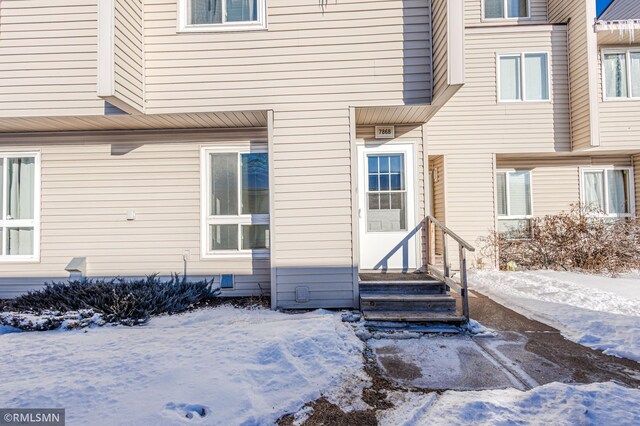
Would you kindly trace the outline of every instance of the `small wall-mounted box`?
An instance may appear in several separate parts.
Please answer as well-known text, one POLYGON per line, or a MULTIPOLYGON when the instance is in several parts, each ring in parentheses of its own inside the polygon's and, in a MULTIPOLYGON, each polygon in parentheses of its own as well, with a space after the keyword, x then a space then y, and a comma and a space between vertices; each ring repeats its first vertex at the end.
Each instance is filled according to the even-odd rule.
POLYGON ((395 136, 395 126, 391 125, 387 125, 389 126, 375 126, 375 137, 378 139, 393 139, 395 136))
POLYGON ((223 289, 232 289, 234 286, 234 275, 230 274, 221 274, 220 277, 220 288, 223 289))
POLYGON ((309 287, 303 286, 299 286, 295 288, 295 301, 298 303, 305 303, 309 302, 309 287))

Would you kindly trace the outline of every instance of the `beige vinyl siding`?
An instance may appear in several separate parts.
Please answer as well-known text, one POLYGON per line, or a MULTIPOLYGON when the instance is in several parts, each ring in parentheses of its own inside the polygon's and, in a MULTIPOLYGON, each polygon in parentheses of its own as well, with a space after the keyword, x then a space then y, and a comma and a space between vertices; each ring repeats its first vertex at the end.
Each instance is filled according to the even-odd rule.
MULTIPOLYGON (((87 257, 88 276, 141 276, 153 273, 163 274, 182 273, 184 266, 182 257, 187 249, 190 253, 187 269, 190 276, 216 277, 221 273, 237 274, 235 290, 226 294, 241 295, 268 293, 270 280, 270 261, 234 258, 200 260, 200 146, 209 144, 222 145, 238 138, 222 132, 176 136, 171 143, 158 136, 158 143, 148 142, 123 155, 112 155, 112 147, 108 140, 102 143, 94 142, 97 138, 68 136, 66 143, 51 143, 45 135, 39 143, 31 139, 22 145, 3 145, 2 151, 37 150, 41 153, 41 261, 36 263, 0 263, 0 297, 15 296, 17 292, 31 288, 38 280, 20 280, 25 277, 45 279, 68 277, 65 267, 73 257, 87 257), (128 210, 135 210, 135 221, 126 221, 128 210)), ((113 143, 127 145, 136 140, 135 136, 113 135, 113 143)), ((245 132, 244 140, 267 142, 265 134, 245 132)))
MULTIPOLYGON (((433 213, 434 217, 442 223, 446 223, 446 214, 445 201, 446 193, 445 180, 446 174, 444 168, 444 156, 433 156, 429 158, 430 164, 430 172, 432 176, 437 175, 437 180, 433 180, 432 193, 433 213)), ((435 251, 437 255, 442 255, 442 238, 441 233, 436 232, 435 239, 435 251)))
POLYGON ((618 44, 613 46, 600 46, 600 51, 598 57, 598 88, 601 149, 640 149, 640 100, 620 99, 622 100, 604 100, 604 79, 602 65, 602 53, 610 48, 620 48, 625 49, 630 48, 640 49, 640 45, 627 46, 618 44))
POLYGON ((530 3, 530 18, 515 19, 495 19, 484 20, 482 6, 483 8, 483 0, 465 0, 465 22, 466 26, 486 25, 530 24, 547 23, 547 0, 528 0, 530 3))
POLYGON ((597 100, 596 94, 597 62, 596 56, 597 37, 593 28, 595 17, 595 2, 590 3, 584 0, 549 0, 549 20, 553 23, 567 23, 568 28, 569 62, 569 69, 571 93, 572 134, 572 146, 574 150, 584 149, 594 145, 598 145, 597 100))
POLYGON ((418 0, 355 0, 347 2, 319 2, 315 0, 268 0, 268 31, 196 33, 176 33, 177 2, 166 0, 145 0, 145 53, 147 113, 216 110, 241 107, 246 109, 281 108, 289 110, 302 104, 311 105, 319 112, 334 106, 398 105, 429 102, 431 95, 431 36, 429 2, 418 0))
POLYGON ((497 158, 497 169, 506 169, 527 170, 531 171, 532 181, 532 196, 533 200, 532 209, 533 215, 538 217, 551 214, 555 214, 570 209, 572 204, 580 204, 580 171, 581 167, 602 166, 631 166, 631 158, 627 155, 620 155, 616 156, 604 156, 594 157, 586 156, 564 157, 535 157, 497 158))
POLYGON ((144 107, 143 44, 143 0, 115 0, 115 14, 114 19, 115 23, 114 44, 114 82, 115 96, 120 100, 130 105, 139 111, 143 111, 144 107))
POLYGON ((448 103, 426 125, 430 155, 457 153, 472 156, 476 153, 525 152, 550 152, 570 150, 570 120, 568 104, 568 87, 566 33, 564 26, 540 26, 467 29, 466 44, 466 83, 448 103), (548 52, 551 70, 550 87, 551 102, 497 102, 497 54, 519 53, 521 52, 548 52))
POLYGON ((432 25, 433 29, 433 82, 434 98, 440 96, 448 84, 448 27, 447 23, 448 19, 447 0, 433 0, 432 5, 433 9, 432 13, 433 19, 432 25))
MULTIPOLYGON (((566 26, 539 25, 535 26, 515 26, 466 28, 466 83, 441 110, 425 125, 429 156, 444 156, 444 164, 446 225, 478 249, 482 245, 481 238, 487 236, 495 227, 496 216, 494 202, 494 156, 499 153, 570 152, 570 129, 566 26), (523 52, 549 52, 550 74, 550 102, 498 102, 497 83, 497 55, 523 52)), ((493 267, 493 259, 486 258, 478 251, 469 261, 485 267, 493 267)), ((452 267, 457 267, 457 250, 452 242, 449 253, 452 267)))
POLYGON ((97 114, 103 114, 104 102, 96 95, 97 70, 97 0, 61 0, 54 2, 35 0, 1 0, 0 8, 0 117, 44 116, 49 115, 61 116, 97 114))
MULTIPOLYGON (((494 155, 489 153, 481 153, 471 155, 455 153, 444 156, 445 185, 446 191, 445 195, 446 225, 478 250, 469 257, 469 266, 477 265, 478 266, 489 267, 493 266, 493 260, 485 258, 479 250, 482 244, 481 238, 486 236, 495 228, 494 187, 494 155)), ((453 268, 458 270, 458 248, 454 241, 449 240, 449 258, 453 268)))
POLYGON ((275 111, 273 131, 273 207, 272 215, 274 247, 272 251, 272 266, 276 269, 277 291, 277 306, 282 308, 351 307, 354 303, 352 209, 356 201, 352 198, 351 183, 351 164, 350 113, 348 108, 327 110, 302 110, 298 108, 291 111, 275 111), (296 287, 307 287, 309 291, 309 303, 297 303, 295 297, 296 287))

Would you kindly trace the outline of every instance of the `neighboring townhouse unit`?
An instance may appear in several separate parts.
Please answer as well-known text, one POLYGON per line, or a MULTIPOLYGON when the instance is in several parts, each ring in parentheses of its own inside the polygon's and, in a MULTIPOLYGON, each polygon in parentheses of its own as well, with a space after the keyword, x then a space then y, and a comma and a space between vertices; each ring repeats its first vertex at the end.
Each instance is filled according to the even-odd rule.
MULTIPOLYGON (((0 297, 10 297, 77 272, 91 277, 186 273, 191 277, 213 276, 227 295, 271 294, 274 308, 353 307, 360 305, 358 272, 422 269, 428 253, 444 254, 441 237, 432 248, 423 221, 429 213, 472 244, 494 230, 525 230, 530 217, 559 211, 578 201, 599 205, 611 217, 635 216, 634 167, 640 165, 640 125, 634 108, 640 108, 640 53, 635 51, 636 23, 627 21, 635 11, 619 0, 605 13, 607 22, 596 21, 594 0, 337 0, 1 0, 0 7, 0 157, 2 161, 2 251, 0 255, 0 297)), ((493 268, 494 260, 476 254, 468 263, 493 268)), ((459 253, 450 245, 452 265, 459 253)))

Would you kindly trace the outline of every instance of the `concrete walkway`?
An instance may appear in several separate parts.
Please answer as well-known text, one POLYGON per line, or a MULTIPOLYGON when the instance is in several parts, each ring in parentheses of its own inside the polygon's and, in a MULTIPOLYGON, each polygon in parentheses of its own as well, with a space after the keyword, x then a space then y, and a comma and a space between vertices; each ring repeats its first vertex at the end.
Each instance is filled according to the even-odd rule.
POLYGON ((556 330, 546 325, 520 315, 482 295, 477 294, 470 300, 472 318, 497 332, 494 337, 473 337, 466 335, 424 335, 420 338, 399 340, 394 338, 372 339, 368 341, 383 375, 394 382, 404 387, 435 390, 475 390, 513 387, 522 390, 553 382, 576 383, 590 383, 614 380, 635 387, 640 386, 640 364, 633 361, 609 356, 567 340, 556 330))

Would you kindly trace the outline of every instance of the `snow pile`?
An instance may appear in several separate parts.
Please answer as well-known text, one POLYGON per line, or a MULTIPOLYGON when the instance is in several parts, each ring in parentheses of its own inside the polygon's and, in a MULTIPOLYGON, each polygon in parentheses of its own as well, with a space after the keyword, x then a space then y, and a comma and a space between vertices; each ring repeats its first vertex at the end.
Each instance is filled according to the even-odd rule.
POLYGON ((83 328, 91 326, 102 326, 106 324, 101 314, 95 313, 92 309, 66 312, 52 311, 47 311, 37 314, 32 313, 10 312, 0 313, 0 326, 8 326, 17 329, 27 331, 41 331, 54 330, 59 328, 66 329, 83 328))
POLYGON ((640 390, 623 387, 613 383, 602 383, 586 385, 570 385, 558 383, 552 383, 526 392, 510 389, 467 392, 448 391, 439 396, 435 393, 424 394, 412 393, 391 395, 391 399, 397 406, 393 409, 380 414, 379 418, 381 426, 411 426, 419 424, 440 425, 465 424, 482 425, 510 424, 599 425, 635 426, 640 423, 640 390))
POLYGON ((196 423, 217 424, 272 424, 282 415, 299 410, 306 403, 324 394, 329 399, 359 406, 358 402, 346 401, 344 386, 351 387, 363 381, 363 344, 355 335, 350 325, 342 323, 339 315, 321 311, 295 315, 288 315, 267 310, 251 310, 221 307, 213 309, 204 309, 181 315, 153 318, 148 325, 140 327, 106 327, 62 332, 14 333, 0 335, 0 378, 0 407, 65 407, 69 424, 109 425, 114 424, 149 424, 160 425, 196 423))
POLYGON ((493 337, 497 336, 496 332, 493 330, 484 326, 476 320, 470 319, 467 324, 463 326, 463 329, 473 336, 478 337, 493 337))
POLYGON ((524 315, 543 322, 560 330, 565 337, 580 344, 603 351, 607 354, 631 359, 640 362, 640 279, 631 276, 620 278, 548 271, 520 272, 476 271, 470 277, 471 288, 524 315))

